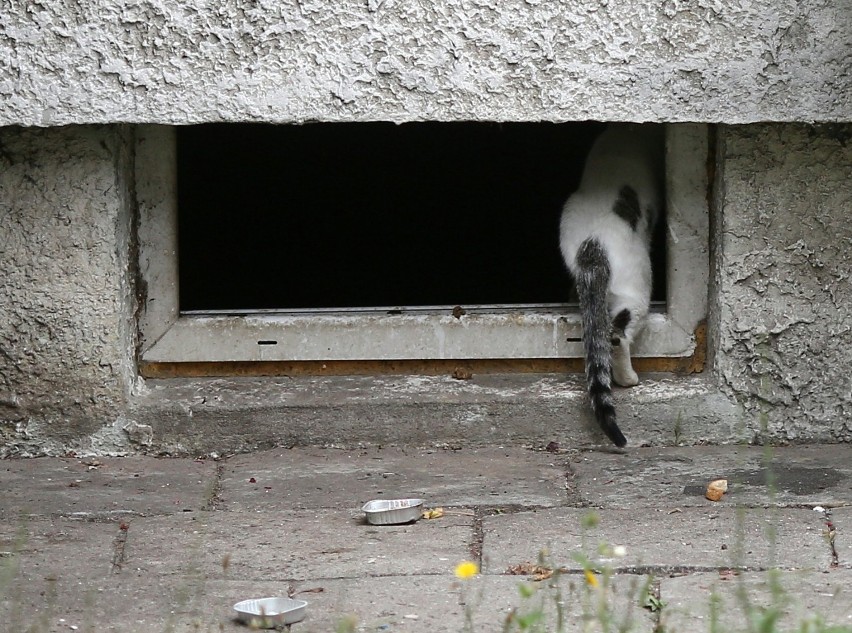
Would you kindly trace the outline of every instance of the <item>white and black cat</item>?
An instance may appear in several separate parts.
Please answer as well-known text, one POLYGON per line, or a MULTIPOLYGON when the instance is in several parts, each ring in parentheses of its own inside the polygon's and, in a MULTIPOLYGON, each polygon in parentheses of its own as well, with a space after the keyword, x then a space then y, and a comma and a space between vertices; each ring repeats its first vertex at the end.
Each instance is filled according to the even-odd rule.
POLYGON ((644 324, 649 310, 652 282, 650 248, 653 231, 662 210, 662 191, 664 140, 663 126, 656 125, 611 124, 595 142, 587 158, 579 188, 565 203, 561 217, 560 244, 563 257, 575 281, 581 310, 588 391, 594 413, 602 429, 615 445, 622 447, 627 442, 617 424, 611 382, 624 386, 635 386, 639 380, 630 360, 630 345, 644 324))

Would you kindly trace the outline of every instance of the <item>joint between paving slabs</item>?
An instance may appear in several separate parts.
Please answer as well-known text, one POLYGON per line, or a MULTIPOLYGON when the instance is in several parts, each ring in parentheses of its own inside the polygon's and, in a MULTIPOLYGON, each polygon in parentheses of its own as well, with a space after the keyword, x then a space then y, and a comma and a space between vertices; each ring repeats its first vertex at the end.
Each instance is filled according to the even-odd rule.
POLYGON ((563 468, 565 483, 566 504, 568 507, 583 508, 591 507, 591 503, 581 495, 576 483, 576 473, 571 466, 570 461, 566 461, 563 468))
POLYGON ((470 559, 475 562, 478 568, 482 570, 482 554, 484 543, 484 521, 485 513, 481 507, 474 507, 474 515, 472 523, 472 537, 470 545, 470 559))
POLYGON ((111 563, 111 570, 113 574, 119 574, 122 570, 126 555, 126 545, 130 524, 122 520, 118 526, 118 532, 113 542, 113 555, 111 563))
MULTIPOLYGON (((654 620, 654 633, 664 633, 662 621, 662 598, 661 587, 662 579, 657 576, 651 576, 651 582, 647 589, 648 597, 653 597, 655 601, 647 601, 656 607, 651 610, 654 620)), ((647 598, 643 597, 643 601, 647 598)))
MULTIPOLYGON (((795 571, 800 568, 793 567, 737 566, 715 566, 693 565, 629 565, 620 567, 613 567, 612 573, 618 575, 641 575, 652 576, 656 578, 684 576, 699 573, 733 573, 764 572, 776 569, 783 571, 795 571)), ((567 574, 581 574, 586 573, 581 569, 560 568, 560 573, 567 574)))
POLYGON ((832 519, 831 508, 826 508, 824 513, 825 531, 824 531, 830 550, 831 559, 830 568, 837 568, 840 564, 838 552, 836 544, 837 529, 832 519))
POLYGON ((70 513, 60 513, 54 516, 64 519, 89 523, 93 523, 110 524, 115 522, 116 518, 123 520, 129 519, 131 517, 144 517, 149 515, 145 513, 123 509, 116 511, 76 512, 70 513))
POLYGON ((205 491, 201 511, 212 511, 218 509, 221 503, 222 483, 224 472, 224 463, 217 461, 213 479, 205 491))

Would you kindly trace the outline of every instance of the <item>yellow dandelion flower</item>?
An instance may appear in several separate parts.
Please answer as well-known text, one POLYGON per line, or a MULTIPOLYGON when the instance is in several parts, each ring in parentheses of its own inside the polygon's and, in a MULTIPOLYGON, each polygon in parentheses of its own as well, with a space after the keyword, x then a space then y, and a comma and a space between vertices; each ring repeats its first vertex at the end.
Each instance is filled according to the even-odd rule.
POLYGON ((455 567, 455 575, 461 579, 467 579, 477 575, 479 571, 477 564, 470 561, 464 561, 455 567))
POLYGON ((586 583, 592 587, 596 587, 600 584, 595 574, 591 570, 586 569, 584 573, 586 583))

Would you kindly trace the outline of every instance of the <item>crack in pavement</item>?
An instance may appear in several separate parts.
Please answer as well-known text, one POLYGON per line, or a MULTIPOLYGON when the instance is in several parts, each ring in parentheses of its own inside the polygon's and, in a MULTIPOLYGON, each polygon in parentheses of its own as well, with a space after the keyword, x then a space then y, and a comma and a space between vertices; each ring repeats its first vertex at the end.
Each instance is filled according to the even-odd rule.
POLYGON ((476 563, 479 569, 482 570, 482 555, 484 544, 485 535, 484 530, 484 519, 487 514, 482 508, 478 506, 474 508, 474 516, 472 524, 472 528, 473 534, 470 549, 471 560, 476 563))
POLYGON ((121 572, 125 559, 126 546, 130 524, 123 521, 119 525, 119 530, 113 542, 113 555, 111 563, 111 569, 113 574, 117 574, 121 572))
POLYGON ((224 463, 220 461, 216 463, 216 468, 213 479, 209 486, 205 492, 204 499, 201 509, 203 511, 213 511, 219 508, 221 502, 222 484, 224 473, 224 463))
POLYGON ((831 560, 830 567, 835 568, 839 567, 839 557, 836 545, 836 541, 837 529, 832 520, 831 508, 826 508, 824 511, 825 533, 828 542, 831 554, 831 560))

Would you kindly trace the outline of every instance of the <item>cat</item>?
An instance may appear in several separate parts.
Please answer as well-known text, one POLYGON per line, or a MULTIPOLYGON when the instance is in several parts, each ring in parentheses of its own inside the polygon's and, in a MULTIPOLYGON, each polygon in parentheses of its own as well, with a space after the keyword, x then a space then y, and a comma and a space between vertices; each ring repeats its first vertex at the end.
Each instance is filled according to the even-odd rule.
POLYGON ((611 381, 623 386, 635 386, 639 379, 631 364, 630 346, 644 325, 649 310, 652 282, 650 251, 652 236, 657 221, 662 212, 662 191, 664 146, 664 128, 658 125, 612 124, 595 141, 586 160, 579 187, 568 199, 563 208, 560 225, 560 248, 566 264, 575 281, 581 312, 588 392, 594 414, 603 431, 616 446, 623 447, 628 442, 617 424, 611 381))

